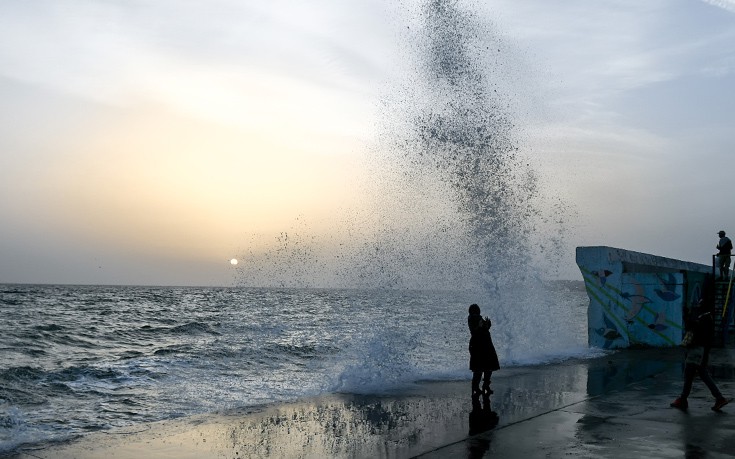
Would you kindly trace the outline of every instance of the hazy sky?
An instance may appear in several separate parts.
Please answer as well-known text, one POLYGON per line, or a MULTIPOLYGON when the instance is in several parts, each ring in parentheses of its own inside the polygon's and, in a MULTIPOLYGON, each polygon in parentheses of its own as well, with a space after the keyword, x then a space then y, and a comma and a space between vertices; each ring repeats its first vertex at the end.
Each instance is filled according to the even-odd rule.
MULTIPOLYGON (((0 282, 198 285, 232 285, 231 257, 240 257, 255 234, 278 234, 299 218, 309 219, 312 231, 329 231, 329 217, 361 203, 362 156, 374 133, 380 96, 400 74, 401 32, 409 23, 407 3, 388 0, 317 1, 251 1, 9 0, 0 3, 0 282)), ((735 233, 732 199, 735 177, 732 156, 735 109, 735 0, 494 0, 486 2, 459 2, 490 23, 511 51, 504 62, 524 76, 518 93, 526 150, 541 178, 542 192, 563 198, 569 211, 567 277, 580 276, 572 260, 575 245, 608 245, 709 264, 720 228, 735 233)))

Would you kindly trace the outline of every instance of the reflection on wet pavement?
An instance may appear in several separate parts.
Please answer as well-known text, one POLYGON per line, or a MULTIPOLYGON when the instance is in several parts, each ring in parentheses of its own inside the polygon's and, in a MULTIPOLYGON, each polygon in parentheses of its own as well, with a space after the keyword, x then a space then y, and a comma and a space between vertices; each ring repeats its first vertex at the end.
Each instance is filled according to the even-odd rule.
MULTIPOLYGON (((333 394, 292 403, 265 407, 253 412, 235 412, 153 424, 148 431, 93 435, 74 443, 28 452, 27 458, 126 458, 152 458, 343 457, 398 458, 420 456, 428 458, 497 456, 506 458, 521 457, 681 457, 695 457, 703 451, 716 454, 735 451, 735 403, 722 413, 712 413, 710 396, 702 384, 695 384, 687 414, 668 407, 682 386, 681 349, 662 350, 628 350, 585 361, 568 361, 550 365, 505 369, 493 376, 494 395, 486 399, 471 397, 470 381, 421 383, 400 392, 379 395, 333 394)), ((724 394, 735 395, 732 350, 713 354, 712 373, 724 394)))

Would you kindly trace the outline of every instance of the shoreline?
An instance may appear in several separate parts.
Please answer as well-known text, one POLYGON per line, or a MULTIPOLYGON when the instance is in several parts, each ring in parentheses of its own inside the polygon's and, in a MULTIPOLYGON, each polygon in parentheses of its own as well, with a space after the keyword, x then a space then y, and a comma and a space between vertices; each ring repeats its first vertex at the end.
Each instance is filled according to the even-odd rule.
MULTIPOLYGON (((347 394, 328 394, 290 402, 140 425, 125 429, 93 433, 69 442, 24 448, 6 457, 22 459, 109 458, 233 458, 256 457, 284 458, 299 457, 481 457, 467 454, 482 450, 508 457, 560 457, 570 451, 583 456, 595 453, 601 457, 612 457, 623 453, 632 457, 660 457, 651 448, 654 443, 666 443, 669 452, 687 447, 680 441, 672 447, 673 431, 680 432, 683 421, 696 429, 699 422, 716 423, 725 431, 735 427, 735 402, 717 414, 709 410, 709 394, 703 384, 696 380, 690 403, 690 413, 682 413, 667 406, 681 389, 682 349, 623 350, 601 357, 501 370, 493 378, 494 393, 486 404, 479 400, 473 404, 469 381, 423 382, 405 390, 373 395, 347 394), (641 442, 639 433, 647 429, 653 431, 651 439, 641 442), (628 437, 649 449, 621 443, 628 437)), ((715 348, 712 358, 712 373, 724 395, 735 396, 735 351, 715 348)), ((716 453, 735 446, 721 438, 718 444, 708 435, 709 443, 697 446, 716 453)))

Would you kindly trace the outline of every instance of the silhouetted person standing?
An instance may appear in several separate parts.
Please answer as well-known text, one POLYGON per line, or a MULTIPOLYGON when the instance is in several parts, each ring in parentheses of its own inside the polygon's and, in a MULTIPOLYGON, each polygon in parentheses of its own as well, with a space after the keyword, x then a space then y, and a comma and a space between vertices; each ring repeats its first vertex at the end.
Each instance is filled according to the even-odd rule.
POLYGON ((733 248, 733 245, 730 239, 726 236, 726 232, 721 229, 718 233, 720 239, 716 247, 718 251, 717 257, 720 276, 721 281, 729 277, 729 269, 731 258, 731 252, 733 248))
POLYGON ((721 393, 709 374, 707 367, 714 329, 714 323, 711 303, 700 300, 697 306, 693 310, 685 321, 685 330, 694 333, 690 342, 686 344, 686 356, 684 374, 684 385, 681 395, 670 406, 683 410, 688 408, 688 397, 691 391, 694 378, 698 375, 708 388, 715 399, 715 403, 710 409, 717 411, 730 402, 721 393))
POLYGON ((473 396, 478 396, 483 393, 487 395, 491 393, 490 385, 492 372, 500 368, 496 351, 494 347, 490 333, 491 322, 488 317, 483 318, 480 314, 481 312, 478 304, 472 304, 469 308, 469 313, 467 321, 471 335, 469 343, 470 363, 470 369, 473 373, 472 382, 472 392, 473 396), (479 384, 484 375, 483 387, 481 391, 479 384))

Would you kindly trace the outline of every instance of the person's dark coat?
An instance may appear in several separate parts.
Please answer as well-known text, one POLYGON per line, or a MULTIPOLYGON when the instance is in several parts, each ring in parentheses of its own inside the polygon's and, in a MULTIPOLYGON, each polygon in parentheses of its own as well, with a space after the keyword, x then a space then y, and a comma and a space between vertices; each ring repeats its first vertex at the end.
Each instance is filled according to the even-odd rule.
POLYGON ((468 317, 468 326, 470 330, 471 336, 469 344, 470 360, 470 370, 474 372, 477 371, 497 371, 500 367, 498 357, 489 331, 491 322, 482 318, 480 314, 470 314, 468 317))
POLYGON ((714 330, 714 320, 711 312, 707 311, 697 317, 694 326, 694 344, 706 348, 710 348, 712 345, 714 330))
POLYGON ((685 330, 688 332, 693 332, 694 337, 689 346, 687 347, 698 347, 711 348, 714 335, 714 319, 712 315, 712 311, 706 308, 697 307, 693 309, 691 313, 685 322, 685 330))
POLYGON ((700 364, 706 366, 708 363, 708 359, 714 336, 714 320, 711 309, 706 308, 695 308, 692 312, 685 324, 685 329, 689 332, 693 332, 693 340, 687 345, 687 349, 702 348, 702 358, 700 364))

